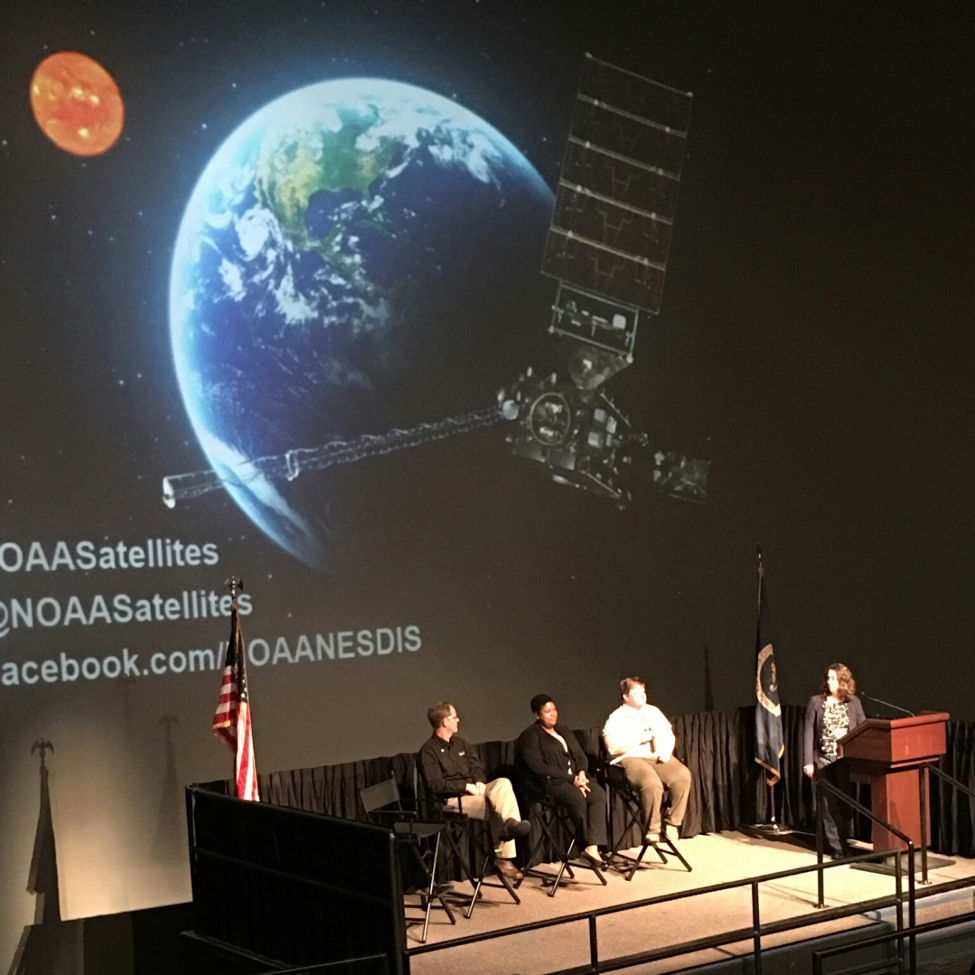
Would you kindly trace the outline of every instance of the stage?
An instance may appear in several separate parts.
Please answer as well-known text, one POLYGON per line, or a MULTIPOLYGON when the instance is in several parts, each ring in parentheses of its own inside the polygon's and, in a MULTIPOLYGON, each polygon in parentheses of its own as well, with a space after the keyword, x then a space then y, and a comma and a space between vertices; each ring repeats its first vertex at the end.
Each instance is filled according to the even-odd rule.
MULTIPOLYGON (((752 838, 740 832, 725 831, 682 841, 681 850, 694 869, 690 874, 673 858, 665 866, 648 854, 649 868, 640 870, 629 883, 614 869, 606 870, 607 886, 602 886, 590 870, 578 869, 574 880, 550 898, 539 880, 529 875, 519 889, 521 904, 516 906, 502 889, 487 889, 469 921, 459 909, 453 927, 442 911, 433 911, 426 945, 421 946, 422 925, 410 924, 406 936, 411 975, 542 975, 586 967, 590 960, 590 922, 586 917, 532 931, 504 933, 523 925, 631 904, 653 897, 681 894, 816 864, 815 853, 787 837, 773 840, 752 838), (485 935, 487 939, 463 945, 454 942, 473 935, 485 935)), ((726 933, 749 931, 746 940, 638 964, 625 970, 644 975, 724 962, 730 970, 751 971, 753 886, 740 886, 598 916, 594 922, 601 970, 612 970, 622 958, 726 933)), ((895 878, 836 863, 825 871, 825 911, 817 910, 817 871, 758 884, 761 925, 807 922, 805 926, 763 935, 763 971, 777 970, 775 947, 803 944, 799 954, 809 960, 812 938, 821 946, 847 940, 855 929, 862 936, 887 933, 895 929, 896 907, 877 903, 895 893, 895 878), (851 911, 848 916, 808 923, 831 909, 851 911)), ((930 885, 917 884, 917 924, 973 911, 973 886, 947 887, 967 879, 975 886, 975 860, 955 857, 951 865, 929 871, 930 885)), ((971 946, 958 960, 958 970, 967 972, 975 953, 971 946)), ((836 961, 832 970, 848 968, 858 960, 856 953, 836 961)), ((471 892, 469 884, 455 884, 457 895, 471 892)), ((812 971, 808 963, 798 970, 812 971)))

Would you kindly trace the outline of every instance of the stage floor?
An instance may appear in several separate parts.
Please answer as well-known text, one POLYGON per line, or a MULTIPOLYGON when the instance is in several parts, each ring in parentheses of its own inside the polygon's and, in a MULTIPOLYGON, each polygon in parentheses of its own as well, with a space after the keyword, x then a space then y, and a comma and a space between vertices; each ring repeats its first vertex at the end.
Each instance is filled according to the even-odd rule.
MULTIPOLYGON (((459 909, 456 926, 451 926, 443 911, 433 911, 427 943, 443 949, 410 957, 411 975, 546 975, 589 963, 589 933, 587 921, 577 921, 529 932, 505 935, 469 945, 448 946, 452 940, 538 921, 787 870, 816 863, 815 853, 786 839, 757 839, 735 831, 682 840, 681 850, 694 869, 688 874, 675 859, 638 872, 631 883, 615 870, 607 870, 605 888, 590 870, 577 869, 575 882, 563 887, 551 899, 538 879, 528 876, 519 890, 522 903, 516 906, 502 889, 488 888, 469 921, 459 909)), ((596 921, 600 962, 744 928, 752 924, 751 887, 747 886, 603 916, 596 921)), ((812 873, 765 883, 760 886, 760 914, 762 923, 816 915, 817 874, 812 873)), ((894 877, 838 865, 825 871, 826 907, 846 906, 894 894, 894 877)), ((880 925, 893 918, 893 907, 817 924, 763 938, 763 949, 835 934, 873 924, 878 935, 888 929, 880 925)), ((749 955, 754 946, 751 940, 635 966, 625 970, 638 975, 675 971, 749 955)), ((974 908, 972 888, 924 898, 933 888, 918 886, 917 923, 968 912, 974 908)), ((975 876, 975 861, 953 857, 954 863, 928 872, 933 885, 975 876)), ((408 926, 407 948, 419 947, 423 925, 408 926)), ((454 887, 460 894, 471 891, 466 883, 454 887)), ((646 860, 655 861, 651 850, 646 860)))

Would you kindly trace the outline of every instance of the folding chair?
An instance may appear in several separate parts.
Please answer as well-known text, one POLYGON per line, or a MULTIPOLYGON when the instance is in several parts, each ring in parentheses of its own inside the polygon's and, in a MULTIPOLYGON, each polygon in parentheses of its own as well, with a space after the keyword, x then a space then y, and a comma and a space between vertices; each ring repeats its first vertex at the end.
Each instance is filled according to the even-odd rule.
POLYGON ((448 826, 445 836, 451 852, 456 859, 460 871, 472 885, 473 893, 465 913, 466 919, 471 917, 484 887, 492 887, 505 890, 516 905, 520 903, 520 899, 511 883, 503 874, 495 872, 496 882, 485 879, 493 866, 493 842, 490 850, 485 849, 485 836, 490 841, 491 835, 486 821, 473 819, 462 812, 462 801, 460 811, 445 809, 444 813, 448 826), (471 852, 469 857, 464 854, 464 846, 471 852), (479 861, 481 866, 475 870, 479 861))
MULTIPOLYGON (((659 841, 646 840, 650 822, 643 817, 640 794, 626 776, 624 767, 606 762, 602 764, 600 777, 610 797, 617 796, 622 800, 627 819, 606 860, 614 864, 617 859, 630 864, 628 869, 615 868, 625 874, 625 880, 630 881, 641 866, 644 858, 651 847, 664 865, 668 862, 664 849, 678 860, 689 873, 692 867, 664 830, 659 841), (639 855, 635 858, 621 852, 621 848, 628 832, 633 825, 639 828, 643 843, 639 855)), ((610 807, 610 826, 612 830, 612 807, 610 807)))
MULTIPOLYGON (((398 845, 409 850, 425 879, 425 887, 418 890, 420 901, 419 909, 423 912, 423 930, 421 942, 426 943, 431 911, 436 900, 445 912, 452 925, 457 922, 444 897, 446 890, 437 877, 440 860, 441 838, 448 825, 445 820, 422 819, 416 810, 405 809, 395 778, 391 777, 376 785, 360 789, 359 794, 363 807, 371 822, 391 829, 398 845)), ((407 923, 419 923, 420 919, 407 919, 407 923)))
MULTIPOLYGON (((541 831, 526 861, 525 877, 532 875, 542 880, 544 886, 551 886, 547 896, 554 896, 565 875, 572 881, 576 877, 570 864, 576 845, 573 825, 567 811, 548 794, 547 779, 525 776, 522 781, 525 797, 528 802, 529 818, 539 824, 541 831), (535 857, 546 839, 559 856, 560 866, 556 876, 532 866, 535 857), (564 837, 566 833, 572 838, 566 847, 564 837), (557 829, 563 836, 556 836, 557 829)), ((575 865, 591 870, 605 887, 608 883, 603 873, 596 865, 579 858, 575 865)), ((522 881, 518 881, 515 887, 519 887, 522 881)))
MULTIPOLYGON (((520 905, 520 898, 508 879, 499 873, 495 874, 498 882, 485 880, 489 870, 493 865, 493 850, 485 851, 484 836, 490 837, 490 830, 486 821, 474 819, 463 812, 464 796, 460 796, 457 811, 440 804, 438 811, 446 821, 447 829, 444 835, 451 854, 455 859, 459 873, 471 883, 473 892, 465 912, 465 917, 470 919, 484 887, 505 889, 516 905, 520 905), (480 857, 480 869, 476 869, 480 857), (465 848, 470 854, 465 853, 465 848)), ((420 779, 419 766, 414 766, 414 794, 419 795, 418 786, 420 779)))

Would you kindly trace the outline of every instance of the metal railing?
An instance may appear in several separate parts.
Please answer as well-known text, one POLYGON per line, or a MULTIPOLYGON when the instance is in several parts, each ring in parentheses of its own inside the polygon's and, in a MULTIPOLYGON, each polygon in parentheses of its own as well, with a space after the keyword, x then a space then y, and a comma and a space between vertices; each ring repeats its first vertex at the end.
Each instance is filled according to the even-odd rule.
POLYGON ((374 973, 380 970, 384 975, 388 974, 388 961, 385 954, 374 954, 360 957, 283 969, 277 968, 268 969, 261 975, 354 975, 358 972, 365 972, 374 973), (369 967, 363 968, 363 964, 369 967))
MULTIPOLYGON (((908 836, 888 822, 879 817, 830 782, 818 777, 814 781, 817 794, 816 810, 817 828, 817 858, 819 867, 817 908, 823 908, 825 903, 824 893, 823 854, 825 793, 829 793, 895 836, 907 845, 908 861, 908 928, 912 933, 916 925, 916 892, 914 872, 915 845, 908 836)), ((898 933, 904 931, 902 864, 901 851, 897 850, 883 854, 884 859, 893 852, 896 898, 896 929, 898 933)), ((908 936, 910 975, 916 975, 916 939, 911 932, 908 936)), ((837 863, 848 863, 862 858, 844 858, 837 863)), ((903 943, 902 939, 898 943, 898 950, 902 953, 903 943)))
POLYGON ((887 907, 896 907, 902 903, 902 890, 899 886, 895 894, 860 902, 854 905, 821 909, 810 915, 762 923, 760 911, 760 884, 815 872, 821 874, 826 870, 858 862, 882 859, 898 851, 891 850, 870 853, 829 863, 821 861, 811 865, 679 892, 664 894, 621 905, 615 905, 556 918, 552 918, 407 949, 405 953, 407 958, 433 951, 457 948, 476 943, 567 924, 587 922, 589 935, 590 963, 587 973, 616 971, 644 963, 747 940, 753 941, 754 975, 762 974, 762 940, 764 936, 887 907), (597 924, 598 918, 688 898, 717 893, 743 887, 751 887, 751 926, 661 948, 605 960, 599 958, 597 924))
MULTIPOLYGON (((909 861, 908 888, 909 921, 907 931, 903 927, 902 905, 897 906, 898 927, 893 933, 814 953, 814 975, 821 975, 822 967, 821 959, 883 943, 896 943, 900 969, 903 970, 903 950, 905 937, 909 948, 908 970, 911 975, 915 975, 917 968, 917 934, 935 930, 975 918, 975 913, 918 926, 916 922, 916 891, 914 879, 914 844, 905 835, 874 815, 867 809, 827 781, 818 779, 815 786, 819 792, 828 791, 860 813, 882 826, 906 843, 909 861)), ((918 766, 919 785, 920 845, 921 883, 929 886, 928 869, 928 835, 929 779, 925 772, 931 772, 975 800, 975 792, 963 783, 944 772, 931 762, 925 762, 918 766)), ((822 801, 817 803, 817 857, 822 858, 823 836, 822 801)), ((955 889, 975 885, 975 878, 964 878, 957 881, 941 885, 941 889, 955 889)), ((893 860, 899 894, 901 887, 901 857, 899 853, 893 860)), ((822 880, 820 875, 819 907, 823 903, 822 880)))
POLYGON ((918 767, 921 832, 921 849, 922 883, 928 884, 928 862, 927 858, 928 840, 928 778, 925 774, 926 770, 932 772, 955 788, 963 792, 971 798, 975 799, 975 791, 941 770, 931 762, 927 762, 918 767))
MULTIPOLYGON (((823 975, 823 960, 836 956, 895 942, 902 946, 903 939, 910 934, 904 931, 897 931, 860 940, 851 943, 813 951, 813 975, 823 975)), ((965 913, 915 926, 910 933, 915 936, 921 936, 961 924, 975 922, 975 911, 965 913)), ((956 887, 971 885, 972 879, 957 883, 956 887)), ((898 950, 898 964, 902 964, 902 952, 898 950)))
MULTIPOLYGON (((897 943, 899 964, 903 971, 903 939, 908 940, 908 971, 916 974, 916 926, 915 846, 910 837, 826 780, 817 778, 817 864, 663 895, 641 900, 515 926, 405 950, 406 957, 563 925, 586 921, 589 933, 590 973, 614 971, 653 961, 747 940, 753 941, 754 975, 762 974, 762 940, 766 935, 797 929, 826 921, 888 907, 895 908, 896 930, 888 938, 897 943), (746 887, 751 889, 751 926, 669 946, 607 960, 599 959, 597 918, 664 903, 746 887), (886 830, 906 845, 908 924, 904 925, 904 850, 875 851, 826 863, 823 856, 823 811, 827 792, 886 830), (825 908, 825 871, 830 868, 885 859, 893 857, 894 894, 839 907, 825 908), (760 909, 760 886, 766 882, 794 877, 813 872, 817 872, 817 914, 763 924, 760 909)), ((970 790, 935 768, 937 774, 971 794, 970 790)), ((959 887, 973 884, 971 879, 948 885, 959 887)), ((926 811, 925 792, 921 791, 922 814, 926 811)), ((927 837, 925 829, 922 839, 925 849, 927 837)))

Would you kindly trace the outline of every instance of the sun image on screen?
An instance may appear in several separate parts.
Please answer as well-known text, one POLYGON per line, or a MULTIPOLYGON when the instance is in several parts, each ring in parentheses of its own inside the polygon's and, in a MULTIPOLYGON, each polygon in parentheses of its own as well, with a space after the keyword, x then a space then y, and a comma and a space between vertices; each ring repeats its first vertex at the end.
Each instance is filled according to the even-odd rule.
POLYGON ((124 107, 117 83, 101 64, 82 53, 63 51, 51 55, 43 60, 34 73, 30 86, 31 107, 40 129, 60 148, 78 156, 90 156, 104 153, 116 143, 123 129, 124 107))

